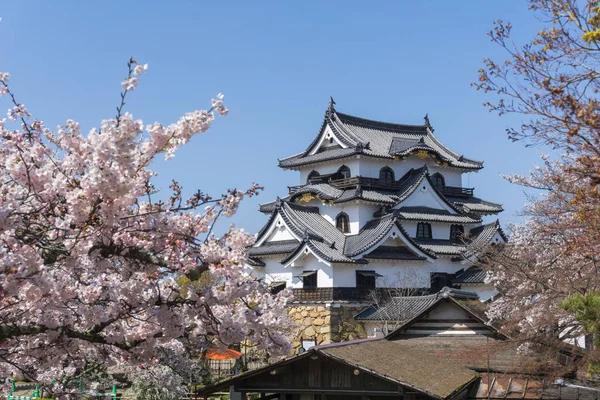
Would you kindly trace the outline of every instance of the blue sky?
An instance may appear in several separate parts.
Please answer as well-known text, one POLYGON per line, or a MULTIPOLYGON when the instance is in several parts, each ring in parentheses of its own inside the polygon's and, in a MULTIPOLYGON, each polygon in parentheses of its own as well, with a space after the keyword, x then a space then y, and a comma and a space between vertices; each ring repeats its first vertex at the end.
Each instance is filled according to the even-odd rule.
POLYGON ((484 58, 502 59, 506 56, 486 36, 496 18, 512 21, 516 35, 526 41, 540 28, 524 0, 486 1, 352 1, 252 2, 148 1, 140 2, 5 1, 0 9, 0 70, 12 73, 11 87, 34 115, 53 127, 71 117, 87 129, 99 125, 101 119, 114 116, 126 61, 131 56, 151 67, 129 99, 128 110, 146 122, 171 122, 187 111, 208 106, 209 99, 222 91, 231 114, 218 120, 210 131, 197 137, 169 162, 156 162, 157 186, 166 188, 173 177, 179 180, 189 194, 199 189, 217 195, 229 187, 245 188, 255 181, 267 187, 260 197, 246 201, 231 221, 254 233, 265 223, 265 217, 257 211, 258 204, 286 194, 286 186, 298 184, 298 172, 279 170, 276 160, 303 151, 317 133, 330 96, 334 96, 339 111, 367 118, 401 123, 420 124, 428 112, 437 136, 449 147, 465 156, 485 161, 485 169, 464 179, 464 186, 475 187, 477 196, 504 204, 506 211, 499 216, 504 224, 521 220, 516 214, 527 200, 521 188, 506 183, 499 174, 527 173, 538 159, 537 151, 506 139, 505 129, 522 121, 520 116, 497 117, 482 106, 487 97, 470 87, 484 58))

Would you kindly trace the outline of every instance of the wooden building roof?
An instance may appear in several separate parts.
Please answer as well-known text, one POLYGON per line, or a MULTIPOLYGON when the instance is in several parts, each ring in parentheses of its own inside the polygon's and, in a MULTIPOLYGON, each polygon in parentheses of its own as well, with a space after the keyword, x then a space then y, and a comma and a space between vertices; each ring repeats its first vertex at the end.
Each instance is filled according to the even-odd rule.
POLYGON ((485 308, 474 293, 446 288, 437 295, 411 298, 409 312, 412 316, 398 329, 386 337, 379 339, 366 339, 316 346, 301 354, 203 389, 200 393, 206 395, 223 388, 234 387, 236 391, 280 393, 315 393, 324 394, 404 396, 409 393, 418 395, 416 399, 458 400, 463 399, 507 399, 597 400, 600 394, 596 389, 585 387, 565 387, 531 374, 537 370, 532 358, 519 352, 518 345, 499 334, 496 328, 486 323, 485 308))

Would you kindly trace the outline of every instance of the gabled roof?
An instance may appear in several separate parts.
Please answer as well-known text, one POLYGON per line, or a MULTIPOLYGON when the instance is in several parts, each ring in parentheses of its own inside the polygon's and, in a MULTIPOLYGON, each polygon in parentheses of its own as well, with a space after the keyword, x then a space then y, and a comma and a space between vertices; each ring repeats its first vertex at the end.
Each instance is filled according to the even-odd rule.
POLYGON ((417 296, 410 296, 392 297, 380 307, 370 306, 360 312, 354 316, 354 320, 365 321, 406 321, 415 317, 427 309, 438 300, 438 293, 433 295, 417 296))
MULTIPOLYGON (((480 302, 476 293, 472 292, 444 287, 440 292, 432 296, 436 296, 434 302, 427 299, 422 300, 427 305, 419 308, 420 312, 409 319, 404 321, 402 325, 394 331, 387 335, 385 339, 392 339, 400 337, 405 331, 420 320, 432 310, 442 303, 449 302, 461 308, 477 321, 486 326, 493 333, 498 334, 498 329, 488 324, 488 319, 485 313, 487 308, 487 304, 480 302)), ((425 298, 430 296, 421 296, 425 298)))
MULTIPOLYGON (((545 381, 542 377, 531 375, 531 369, 527 367, 527 357, 519 353, 517 345, 500 339, 481 336, 469 337, 411 337, 400 340, 366 339, 316 346, 303 353, 199 389, 195 394, 205 396, 234 387, 248 387, 248 381, 267 382, 253 387, 256 391, 277 393, 276 378, 264 379, 275 372, 275 377, 290 381, 299 374, 311 374, 305 361, 310 360, 316 363, 319 358, 357 369, 363 374, 372 376, 398 385, 398 397, 410 390, 418 393, 423 397, 430 397, 439 400, 461 398, 478 399, 499 399, 593 400, 598 398, 598 388, 567 384, 562 386, 552 379, 545 381)), ((316 392, 332 389, 329 385, 317 383, 310 388, 316 392)), ((340 385, 340 391, 352 392, 350 388, 340 385)), ((300 381, 309 380, 306 376, 300 381)), ((361 389, 368 394, 368 389, 361 389)))
MULTIPOLYGON (((345 253, 350 257, 355 257, 369 251, 371 249, 376 249, 381 242, 385 240, 392 229, 397 228, 399 235, 399 239, 409 247, 414 247, 409 251, 419 259, 436 259, 435 254, 422 247, 411 238, 398 221, 398 216, 396 212, 392 212, 379 218, 374 219, 365 224, 357 235, 348 236, 345 249, 345 253)), ((407 249, 402 249, 404 254, 407 249)))
POLYGON ((491 245, 495 235, 498 234, 504 242, 508 242, 508 238, 503 231, 498 220, 494 222, 490 223, 471 229, 470 232, 471 236, 468 238, 470 242, 467 251, 462 255, 468 258, 484 251, 491 245))
MULTIPOLYGON (((318 207, 294 204, 295 194, 289 202, 278 198, 273 204, 273 213, 266 224, 258 234, 258 241, 247 251, 250 257, 257 257, 275 254, 286 254, 282 262, 286 264, 294 260, 302 250, 308 250, 323 261, 339 263, 367 263, 368 259, 431 260, 441 256, 452 256, 468 258, 485 249, 491 242, 497 232, 506 242, 506 237, 500 227, 498 221, 472 229, 469 234, 462 240, 432 239, 415 239, 410 237, 402 225, 401 221, 427 221, 462 224, 477 223, 481 220, 468 215, 424 207, 402 207, 390 210, 384 207, 375 217, 364 225, 358 234, 348 235, 341 232, 329 221, 320 214, 318 207), (293 236, 298 239, 265 243, 264 239, 279 216, 283 220, 293 236), (395 249, 387 246, 379 248, 390 232, 397 227, 398 237, 406 246, 395 249)), ((408 172, 402 179, 399 198, 407 198, 424 179, 428 179, 427 168, 423 167, 408 172)), ((300 196, 317 190, 321 193, 320 198, 325 200, 327 196, 333 196, 345 192, 326 184, 306 185, 300 196)), ((436 192, 443 200, 443 194, 436 192)))
POLYGON ((320 132, 305 151, 297 155, 280 160, 279 165, 283 168, 293 168, 326 161, 339 159, 361 154, 367 156, 391 159, 421 152, 425 152, 443 164, 463 169, 476 170, 483 167, 484 163, 466 158, 454 152, 440 142, 433 134, 433 130, 427 121, 422 125, 411 125, 390 123, 365 119, 337 112, 330 103, 323 122, 320 132), (315 151, 327 126, 333 132, 336 138, 340 141, 342 145, 324 147, 315 151))

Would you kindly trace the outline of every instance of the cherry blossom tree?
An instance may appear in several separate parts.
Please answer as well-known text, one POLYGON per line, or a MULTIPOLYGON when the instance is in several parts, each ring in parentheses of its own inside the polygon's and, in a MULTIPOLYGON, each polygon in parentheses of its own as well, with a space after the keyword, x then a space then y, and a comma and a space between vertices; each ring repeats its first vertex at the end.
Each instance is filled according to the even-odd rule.
MULTIPOLYGON (((530 145, 544 144, 564 154, 557 161, 543 155, 541 165, 528 176, 507 176, 511 182, 540 191, 540 195, 530 200, 524 211, 529 218, 524 224, 514 227, 508 244, 503 251, 490 253, 481 261, 489 272, 491 281, 500 288, 503 295, 493 306, 490 314, 494 319, 503 321, 505 332, 537 350, 565 350, 562 342, 575 341, 597 324, 584 323, 584 316, 597 315, 580 309, 597 303, 578 300, 595 298, 600 292, 600 190, 600 104, 597 99, 600 85, 600 3, 596 0, 529 0, 530 9, 544 25, 531 42, 521 46, 513 39, 511 23, 496 20, 494 29, 489 34, 492 40, 507 52, 508 58, 501 62, 485 59, 476 85, 479 90, 495 94, 486 105, 500 115, 514 113, 526 117, 521 125, 507 130, 509 138, 530 145)), ((571 353, 572 359, 584 363, 598 357, 597 353, 571 353)))
POLYGON ((9 84, 9 73, 0 73, 0 95, 12 103, 7 119, 0 120, 0 258, 0 377, 18 373, 47 384, 55 380, 54 390, 65 390, 69 381, 98 368, 152 365, 160 360, 157 351, 184 343, 200 349, 244 342, 277 354, 288 353, 291 348, 286 336, 291 324, 284 309, 289 296, 285 291, 274 297, 245 271, 245 249, 255 238, 234 227, 220 238, 210 232, 218 218, 233 216, 242 198, 256 195, 262 188, 255 184, 245 191, 233 189, 215 199, 200 191, 185 199, 179 183, 173 181, 169 198, 160 200, 151 180, 158 174, 151 169, 153 160, 162 156, 168 159, 194 136, 209 129, 216 116, 228 114, 220 94, 212 101, 210 109, 188 112, 174 123, 166 125, 156 122, 145 125, 124 110, 125 103, 148 67, 130 59, 116 117, 102 121, 100 127, 83 134, 77 121, 69 120, 55 130, 48 128, 18 101, 9 84), (210 274, 211 285, 189 285, 205 274, 210 274))

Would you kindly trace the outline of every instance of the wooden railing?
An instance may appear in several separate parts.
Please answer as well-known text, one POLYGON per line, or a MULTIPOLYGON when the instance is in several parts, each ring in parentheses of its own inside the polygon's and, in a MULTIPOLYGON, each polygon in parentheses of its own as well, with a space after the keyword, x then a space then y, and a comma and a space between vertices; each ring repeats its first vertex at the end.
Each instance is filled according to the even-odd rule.
POLYGON ((362 302, 369 300, 375 296, 379 297, 385 295, 401 296, 412 295, 419 295, 430 294, 427 288, 413 288, 410 293, 406 293, 407 289, 379 288, 336 287, 333 288, 310 288, 292 289, 294 301, 311 302, 345 301, 362 302))
POLYGON ((445 186, 443 187, 442 188, 442 193, 445 195, 457 197, 462 197, 466 198, 474 196, 473 195, 474 189, 472 188, 455 187, 451 186, 445 186))
POLYGON ((374 187, 375 188, 387 188, 391 189, 401 187, 400 181, 378 179, 378 178, 363 177, 357 176, 359 177, 355 177, 340 179, 332 180, 329 182, 331 185, 342 189, 355 186, 360 184, 366 188, 374 187))
MULTIPOLYGON (((328 183, 336 188, 343 189, 351 188, 360 185, 364 188, 393 189, 402 187, 402 184, 398 181, 386 180, 375 178, 357 176, 355 177, 341 179, 327 180, 317 177, 309 181, 309 183, 328 183)), ((468 188, 449 186, 444 186, 439 188, 444 195, 467 198, 473 196, 474 188, 468 188)), ((305 185, 299 185, 297 186, 288 186, 289 194, 294 194, 305 185)))

